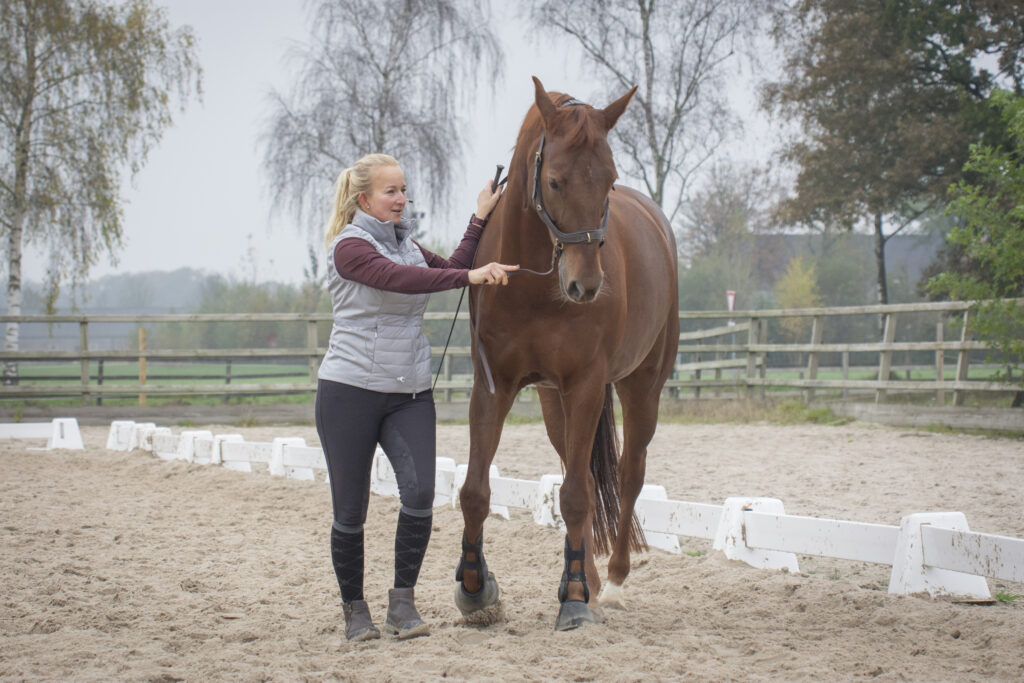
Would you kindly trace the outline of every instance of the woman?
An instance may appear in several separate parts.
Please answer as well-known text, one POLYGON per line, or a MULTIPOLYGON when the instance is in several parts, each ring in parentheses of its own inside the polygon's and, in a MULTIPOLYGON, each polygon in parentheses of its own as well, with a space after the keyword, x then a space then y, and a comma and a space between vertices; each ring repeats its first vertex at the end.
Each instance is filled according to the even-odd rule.
POLYGON ((390 590, 385 631, 402 640, 430 633, 414 606, 414 589, 431 532, 435 474, 435 411, 431 389, 430 348, 421 326, 429 293, 468 285, 507 285, 509 272, 518 267, 494 263, 471 269, 479 237, 500 195, 488 184, 478 195, 476 211, 458 248, 448 261, 410 240, 411 224, 401 217, 407 200, 404 176, 394 157, 372 153, 341 173, 326 237, 328 284, 332 299, 334 321, 327 352, 320 367, 316 406, 316 424, 328 466, 334 513, 331 535, 331 555, 342 597, 346 639, 356 641, 380 637, 363 596, 364 553, 363 530, 367 512, 371 463, 379 442, 396 472, 401 501, 395 540, 394 588, 390 590))

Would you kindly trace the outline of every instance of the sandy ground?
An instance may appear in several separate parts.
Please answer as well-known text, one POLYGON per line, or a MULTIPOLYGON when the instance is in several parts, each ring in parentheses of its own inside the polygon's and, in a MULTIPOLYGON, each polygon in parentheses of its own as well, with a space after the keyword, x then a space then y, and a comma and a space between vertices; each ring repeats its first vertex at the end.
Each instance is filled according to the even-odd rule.
MULTIPOLYGON (((563 541, 559 531, 535 526, 526 512, 488 522, 485 532, 488 560, 503 588, 504 618, 487 628, 463 624, 453 603, 454 572, 462 526, 458 510, 436 510, 433 537, 417 591, 419 608, 434 630, 429 638, 346 643, 337 589, 327 554, 331 499, 324 483, 294 481, 105 450, 106 428, 85 428, 86 452, 28 451, 29 442, 0 442, 3 600, 0 610, 0 677, 6 680, 431 680, 441 678, 487 680, 807 680, 1021 680, 1024 676, 1024 601, 978 605, 886 594, 888 567, 800 557, 800 574, 759 570, 725 560, 701 541, 685 540, 686 555, 652 552, 634 557, 628 586, 629 611, 605 611, 606 623, 567 633, 552 632, 563 541)), ((648 482, 664 485, 672 499, 719 503, 728 495, 768 495, 780 498, 790 513, 892 524, 912 511, 961 510, 974 530, 1024 537, 1024 442, 959 435, 943 435, 856 424, 845 426, 661 426, 649 451, 648 482)), ((368 525, 367 598, 381 622, 391 575, 396 500, 373 497, 368 525)), ((507 427, 496 461, 503 475, 531 478, 559 469, 541 424, 507 427)), ((316 444, 315 430, 301 427, 212 428, 215 433, 240 432, 251 442, 298 435, 316 444)), ((464 463, 468 447, 467 426, 441 426, 438 452, 464 463)), ((993 592, 1024 593, 1024 586, 989 581, 993 592)))

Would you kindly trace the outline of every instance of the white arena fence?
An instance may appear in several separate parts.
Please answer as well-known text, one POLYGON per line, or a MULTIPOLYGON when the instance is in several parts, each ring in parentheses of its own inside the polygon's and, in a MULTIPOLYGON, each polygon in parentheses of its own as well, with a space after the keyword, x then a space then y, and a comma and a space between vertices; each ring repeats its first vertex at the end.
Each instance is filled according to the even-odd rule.
MULTIPOLYGON (((754 567, 799 571, 797 554, 875 563, 892 566, 888 592, 895 594, 925 593, 984 601, 992 600, 986 577, 1024 584, 1024 539, 970 531, 962 512, 933 512, 912 514, 902 518, 898 526, 787 515, 779 499, 756 497, 729 497, 720 505, 668 500, 663 486, 645 485, 635 508, 650 545, 674 553, 680 553, 679 536, 712 540, 714 549, 754 567)), ((112 422, 107 443, 108 450, 148 450, 163 459, 215 465, 246 472, 263 468, 273 475, 312 481, 327 479, 325 457, 320 447, 307 447, 303 438, 277 438, 270 442, 247 442, 238 434, 214 434, 206 430, 184 430, 177 434, 149 423, 112 422)), ((536 524, 564 528, 559 510, 560 475, 544 475, 537 481, 501 477, 496 466, 490 467, 491 513, 509 519, 509 508, 531 510, 536 524)), ((457 505, 459 489, 465 480, 467 467, 445 457, 437 458, 435 506, 457 505)), ((398 497, 395 475, 384 453, 378 448, 372 465, 371 490, 378 495, 398 497)))

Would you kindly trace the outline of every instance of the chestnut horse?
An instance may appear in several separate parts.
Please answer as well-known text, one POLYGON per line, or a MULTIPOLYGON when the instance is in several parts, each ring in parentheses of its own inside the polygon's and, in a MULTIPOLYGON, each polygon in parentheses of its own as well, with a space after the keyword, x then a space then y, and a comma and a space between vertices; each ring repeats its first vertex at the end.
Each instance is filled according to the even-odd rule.
POLYGON ((646 448, 656 429, 660 392, 674 365, 679 333, 675 242, 668 220, 653 200, 623 186, 614 186, 617 175, 607 137, 637 89, 600 110, 558 93, 547 93, 535 77, 535 101, 522 124, 511 163, 505 195, 493 212, 478 247, 475 261, 521 264, 507 287, 472 287, 470 294, 473 334, 474 383, 470 403, 470 455, 467 478, 459 495, 465 523, 462 553, 457 572, 456 603, 465 615, 497 603, 500 591, 484 560, 482 531, 490 500, 489 469, 497 448, 505 418, 519 390, 536 384, 548 436, 563 463, 564 479, 560 489, 560 511, 566 527, 565 567, 558 593, 560 607, 555 629, 567 630, 598 618, 590 608, 590 591, 602 587, 593 556, 611 551, 601 605, 622 606, 622 585, 630 570, 630 551, 645 548, 642 530, 634 517, 634 504, 644 482, 646 448), (612 401, 612 384, 621 402, 624 440, 620 461, 612 401))

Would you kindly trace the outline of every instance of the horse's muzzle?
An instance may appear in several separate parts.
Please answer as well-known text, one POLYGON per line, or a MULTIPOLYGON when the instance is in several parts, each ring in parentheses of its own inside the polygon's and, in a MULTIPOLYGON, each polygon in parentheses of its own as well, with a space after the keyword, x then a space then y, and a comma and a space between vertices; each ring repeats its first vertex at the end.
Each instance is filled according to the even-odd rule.
POLYGON ((582 280, 571 280, 565 288, 565 293, 569 300, 576 303, 588 303, 596 299, 600 291, 602 282, 601 280, 597 280, 596 285, 590 283, 586 283, 582 280))

